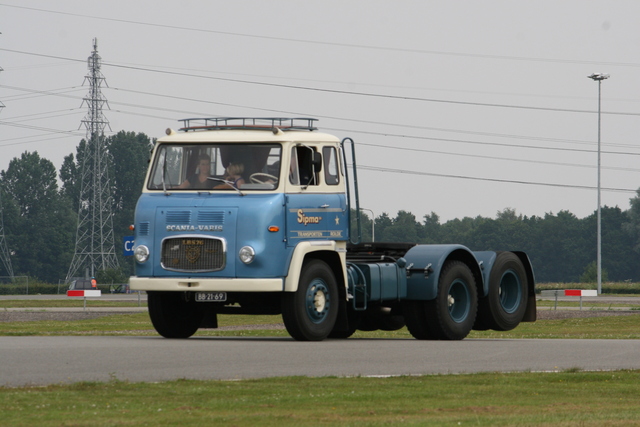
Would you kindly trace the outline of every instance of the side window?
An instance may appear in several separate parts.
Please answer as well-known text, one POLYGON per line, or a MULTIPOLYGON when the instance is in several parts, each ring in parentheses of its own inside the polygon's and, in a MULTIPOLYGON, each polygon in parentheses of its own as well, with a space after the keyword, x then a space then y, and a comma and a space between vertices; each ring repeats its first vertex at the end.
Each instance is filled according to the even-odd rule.
POLYGON ((326 184, 331 185, 337 185, 339 182, 339 175, 338 160, 336 151, 335 147, 323 147, 322 154, 323 154, 324 170, 324 175, 326 184))
POLYGON ((292 184, 296 185, 300 185, 299 173, 298 160, 297 151, 296 147, 293 147, 291 153, 291 162, 289 170, 289 179, 292 184))
POLYGON ((317 157, 317 153, 314 148, 302 145, 303 146, 297 146, 292 148, 290 171, 290 182, 296 185, 300 185, 304 187, 318 185, 318 173, 313 166, 314 153, 317 157))

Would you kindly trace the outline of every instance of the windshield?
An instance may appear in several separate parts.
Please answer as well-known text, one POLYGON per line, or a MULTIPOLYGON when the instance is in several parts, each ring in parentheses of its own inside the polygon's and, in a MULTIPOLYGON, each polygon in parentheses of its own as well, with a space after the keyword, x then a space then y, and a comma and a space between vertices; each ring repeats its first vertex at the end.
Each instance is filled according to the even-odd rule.
POLYGON ((281 152, 281 146, 277 144, 199 144, 195 145, 175 144, 163 144, 157 151, 147 188, 151 190, 216 190, 272 190, 277 188, 279 184, 281 152))

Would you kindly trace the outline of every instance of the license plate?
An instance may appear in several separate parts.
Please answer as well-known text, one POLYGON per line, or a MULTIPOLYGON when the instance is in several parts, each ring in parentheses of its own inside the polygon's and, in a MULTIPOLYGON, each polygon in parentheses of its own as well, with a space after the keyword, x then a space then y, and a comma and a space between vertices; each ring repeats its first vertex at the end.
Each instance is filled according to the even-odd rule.
POLYGON ((227 300, 227 292, 196 292, 195 297, 196 302, 221 302, 227 300))

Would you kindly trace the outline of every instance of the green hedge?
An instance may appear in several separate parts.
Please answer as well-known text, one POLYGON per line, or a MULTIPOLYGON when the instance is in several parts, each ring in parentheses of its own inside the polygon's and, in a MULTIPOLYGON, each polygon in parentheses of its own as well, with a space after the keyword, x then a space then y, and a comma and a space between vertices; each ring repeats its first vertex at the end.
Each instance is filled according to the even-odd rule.
MULTIPOLYGON (((640 294, 640 283, 632 282, 603 282, 601 290, 603 294, 640 294)), ((538 294, 542 290, 555 290, 574 289, 593 290, 597 289, 597 283, 542 283, 540 284, 536 284, 536 291, 538 294)))
POLYGON ((23 282, 25 283, 9 284, 0 284, 0 295, 23 295, 30 294, 28 295, 43 294, 57 294, 59 288, 61 293, 66 292, 66 287, 63 285, 57 285, 38 282, 29 283, 23 282))

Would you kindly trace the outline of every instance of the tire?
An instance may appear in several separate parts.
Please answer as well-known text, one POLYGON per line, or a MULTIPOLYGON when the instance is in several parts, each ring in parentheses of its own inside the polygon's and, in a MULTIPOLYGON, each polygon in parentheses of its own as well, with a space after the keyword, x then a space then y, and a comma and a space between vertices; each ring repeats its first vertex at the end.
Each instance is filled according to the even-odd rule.
POLYGON ((436 298, 428 301, 407 301, 404 305, 405 320, 409 331, 416 339, 429 340, 460 340, 465 338, 473 327, 477 313, 477 291, 475 279, 469 267, 461 261, 449 261, 444 266, 440 274, 436 298))
POLYGON ((475 279, 469 267, 461 261, 449 261, 444 266, 440 274, 436 298, 425 303, 427 323, 430 333, 435 339, 446 340, 460 340, 465 338, 472 329, 476 319, 478 299, 475 279))
POLYGON ((347 308, 347 316, 348 328, 345 330, 339 330, 333 329, 328 336, 329 338, 340 339, 344 339, 348 338, 354 334, 358 328, 361 320, 360 312, 358 312, 351 308, 347 308))
POLYGON ((358 329, 364 331, 374 331, 376 330, 391 331, 399 330, 405 326, 405 321, 404 317, 396 312, 396 310, 388 307, 375 307, 363 312, 358 329))
POLYGON ((525 269, 520 259, 513 252, 497 252, 497 256, 490 274, 488 295, 479 301, 478 318, 476 329, 493 329, 499 331, 508 331, 517 327, 522 320, 526 310, 528 299, 528 283, 525 269))
POLYGON ((426 314, 427 310, 426 305, 426 301, 406 301, 403 305, 404 316, 407 328, 414 338, 422 340, 432 340, 437 339, 431 332, 427 324, 428 320, 426 314))
POLYGON ((289 334, 298 341, 320 341, 328 337, 333 330, 337 317, 339 307, 337 284, 332 271, 326 263, 320 260, 312 260, 304 264, 301 273, 297 291, 284 294, 282 301, 282 315, 285 326, 289 334))
POLYGON ((392 312, 384 316, 379 319, 379 329, 385 331, 394 331, 399 330, 406 326, 406 321, 402 315, 395 314, 393 309, 392 312))
POLYGON ((202 321, 204 313, 203 309, 192 300, 190 293, 176 292, 166 292, 150 291, 148 294, 148 310, 153 326, 160 335, 166 338, 187 338, 193 335, 198 329, 202 321))

